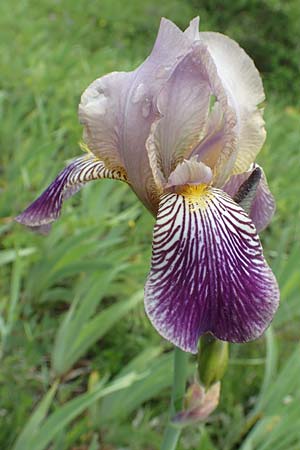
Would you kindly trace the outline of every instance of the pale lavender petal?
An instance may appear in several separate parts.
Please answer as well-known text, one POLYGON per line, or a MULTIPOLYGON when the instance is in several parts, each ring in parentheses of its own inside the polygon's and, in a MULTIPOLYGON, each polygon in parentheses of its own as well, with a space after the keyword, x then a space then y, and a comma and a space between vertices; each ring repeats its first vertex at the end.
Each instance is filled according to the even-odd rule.
MULTIPOLYGON (((195 41, 191 50, 176 67, 159 93, 157 100, 157 105, 161 116, 153 125, 146 145, 149 153, 150 162, 154 161, 159 167, 166 180, 179 163, 191 156, 194 148, 205 136, 207 132, 207 122, 210 106, 211 96, 215 96, 221 104, 224 122, 227 126, 225 148, 224 152, 232 153, 232 135, 234 135, 235 118, 232 109, 228 108, 226 93, 222 86, 213 61, 205 45, 199 41, 195 41), (228 134, 230 134, 230 146, 229 143, 228 134)), ((206 165, 212 166, 209 161, 205 161, 206 165)))
MULTIPOLYGON (((113 73, 105 76, 93 82, 84 93, 79 108, 80 121, 85 125, 84 137, 90 149, 105 162, 108 168, 115 169, 116 165, 125 167, 131 186, 140 199, 151 212, 156 212, 158 205, 158 194, 150 166, 145 144, 152 124, 159 115, 154 99, 173 69, 185 55, 192 45, 193 37, 188 33, 184 33, 170 21, 162 19, 158 35, 152 52, 142 65, 132 72, 124 73, 113 73)), ((195 23, 192 23, 191 31, 195 29, 195 23)))
POLYGON ((232 342, 245 342, 258 338, 268 326, 278 306, 279 292, 275 277, 263 257, 262 248, 253 223, 243 209, 220 189, 200 187, 190 187, 180 195, 166 194, 161 199, 153 240, 152 266, 145 288, 145 307, 150 320, 161 335, 183 350, 196 353, 199 336, 209 331, 219 339, 232 342))
POLYGON ((256 167, 259 167, 261 171, 261 178, 256 190, 256 192, 250 208, 249 215, 256 227, 258 233, 267 227, 271 221, 276 209, 275 199, 270 191, 263 169, 257 165, 253 165, 253 167, 248 171, 238 175, 233 175, 225 185, 224 184, 223 190, 229 194, 230 196, 234 198, 243 182, 252 174, 256 167))
POLYGON ((102 161, 92 155, 86 155, 75 160, 61 172, 57 177, 41 195, 38 199, 33 202, 26 210, 16 217, 16 221, 31 228, 34 231, 45 234, 51 230, 49 224, 56 220, 60 215, 63 202, 65 200, 78 191, 83 185, 89 181, 105 178, 111 178, 127 182, 126 175, 124 171, 111 170, 107 169, 102 161))
POLYGON ((190 52, 176 67, 168 80, 160 92, 157 100, 157 104, 161 117, 152 128, 151 133, 147 141, 147 146, 149 153, 156 153, 161 166, 162 172, 167 180, 170 174, 183 159, 188 150, 190 151, 198 142, 202 130, 205 124, 209 106, 210 96, 210 89, 207 76, 200 64, 195 61, 195 52, 190 52))
POLYGON ((203 138, 193 151, 192 156, 197 156, 200 160, 214 169, 214 185, 217 187, 221 187, 231 173, 236 157, 238 137, 236 125, 236 117, 232 110, 224 100, 223 103, 223 107, 219 101, 216 101, 211 110, 207 120, 205 132, 203 138))
POLYGON ((81 124, 84 125, 83 139, 89 149, 94 155, 98 157, 109 167, 114 169, 119 166, 124 166, 123 156, 120 150, 122 144, 119 129, 117 126, 121 119, 122 100, 130 88, 133 78, 132 73, 114 72, 96 80, 86 89, 82 95, 78 110, 79 119, 81 124))
MULTIPOLYGON (((236 160, 232 166, 233 173, 239 173, 247 170, 250 164, 254 161, 264 142, 266 133, 265 134, 264 123, 262 116, 263 111, 258 107, 265 98, 261 78, 252 60, 237 43, 228 37, 219 33, 207 32, 200 32, 200 39, 206 44, 211 55, 216 65, 218 73, 228 94, 230 107, 231 105, 236 112, 238 123, 237 129, 238 137, 238 151, 236 155, 236 160)), ((229 170, 229 165, 225 166, 221 160, 219 170, 229 170)))
POLYGON ((195 17, 195 18, 191 20, 189 26, 184 32, 185 35, 192 41, 199 40, 200 36, 199 29, 200 19, 199 17, 195 17))
POLYGON ((201 162, 198 162, 197 157, 194 157, 189 160, 184 160, 182 163, 178 164, 174 171, 170 175, 166 186, 167 188, 172 187, 179 186, 187 184, 191 185, 204 183, 205 184, 209 184, 212 180, 213 175, 211 169, 207 166, 201 162))

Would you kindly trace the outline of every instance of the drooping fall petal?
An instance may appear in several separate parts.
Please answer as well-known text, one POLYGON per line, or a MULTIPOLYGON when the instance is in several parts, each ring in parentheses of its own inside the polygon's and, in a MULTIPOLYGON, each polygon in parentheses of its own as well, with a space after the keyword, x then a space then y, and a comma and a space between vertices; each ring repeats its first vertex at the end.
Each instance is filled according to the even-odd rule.
POLYGON ((245 182, 257 167, 259 167, 261 172, 261 178, 257 187, 255 195, 250 208, 249 215, 256 227, 258 233, 267 227, 271 220, 274 214, 276 206, 274 197, 270 191, 263 169, 257 165, 253 165, 253 167, 248 171, 238 175, 233 175, 225 185, 224 184, 223 190, 229 194, 233 198, 234 198, 243 182, 245 182))
POLYGON ((261 179, 262 173, 259 167, 256 167, 254 171, 250 175, 240 186, 233 198, 233 200, 237 203, 244 209, 247 214, 249 214, 253 202, 256 195, 257 189, 261 179))
POLYGON ((16 221, 30 227, 35 231, 45 233, 50 230, 49 224, 56 220, 60 214, 63 202, 65 200, 77 192, 83 185, 89 181, 105 178, 118 179, 116 180, 127 181, 125 170, 110 170, 106 168, 103 162, 93 155, 88 154, 73 161, 70 165, 63 169, 53 182, 49 186, 26 210, 16 217, 16 221))
POLYGON ((274 275, 264 259, 260 242, 253 223, 243 209, 221 190, 200 185, 198 188, 190 187, 181 195, 169 194, 162 196, 154 230, 153 243, 152 264, 145 288, 145 303, 146 311, 152 323, 161 335, 185 351, 196 353, 199 336, 204 333, 210 332, 219 339, 234 342, 245 342, 258 338, 268 326, 278 306, 279 298, 278 288, 274 275))

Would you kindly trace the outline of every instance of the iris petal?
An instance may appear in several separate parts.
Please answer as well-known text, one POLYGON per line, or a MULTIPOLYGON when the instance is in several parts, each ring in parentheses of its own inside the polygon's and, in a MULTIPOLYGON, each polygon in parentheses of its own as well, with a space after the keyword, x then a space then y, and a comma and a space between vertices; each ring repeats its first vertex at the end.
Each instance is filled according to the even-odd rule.
POLYGON ((79 118, 84 127, 84 138, 92 152, 105 162, 106 166, 114 170, 117 164, 125 167, 132 188, 140 199, 151 212, 156 213, 158 205, 158 198, 157 191, 145 146, 152 125, 159 115, 154 99, 174 68, 190 49, 196 36, 197 19, 191 22, 190 26, 184 34, 177 26, 167 19, 162 19, 157 38, 152 51, 148 58, 135 70, 131 72, 114 72, 96 80, 83 93, 79 107, 79 118))
POLYGON ((221 190, 200 186, 196 190, 191 186, 183 195, 169 194, 162 196, 154 232, 153 242, 152 265, 145 289, 145 307, 150 320, 161 335, 185 351, 196 353, 199 336, 204 333, 210 332, 219 339, 234 342, 245 342, 255 339, 261 335, 269 324, 277 308, 279 300, 279 292, 275 277, 264 259, 262 248, 253 223, 243 209, 221 190))
POLYGON ((216 101, 212 108, 208 117, 204 136, 200 143, 194 148, 192 155, 196 155, 200 160, 214 169, 214 185, 217 187, 221 187, 224 183, 230 174, 236 157, 238 137, 237 135, 236 120, 235 114, 225 101, 223 99, 223 105, 218 101, 216 101))
POLYGON ((161 117, 156 121, 156 126, 152 127, 151 134, 147 142, 148 151, 155 151, 158 155, 158 159, 161 163, 162 171, 166 179, 167 179, 178 163, 182 161, 186 153, 190 153, 194 146, 198 143, 205 124, 209 108, 210 94, 209 75, 200 55, 204 58, 208 57, 205 46, 200 47, 198 47, 188 54, 176 67, 160 92, 158 97, 157 104, 161 117))
POLYGON ((221 158, 219 162, 219 171, 228 171, 230 166, 234 173, 240 173, 246 171, 251 163, 254 161, 264 142, 266 135, 262 115, 263 111, 259 106, 263 101, 265 97, 261 78, 252 60, 238 44, 228 37, 219 33, 211 32, 200 32, 200 39, 206 44, 210 53, 217 67, 218 73, 227 92, 230 100, 230 104, 235 110, 238 121, 237 131, 238 137, 238 146, 236 156, 236 160, 225 165, 221 158))
POLYGON ((266 177, 262 168, 256 164, 249 170, 241 174, 233 175, 222 189, 232 197, 236 195, 240 187, 249 177, 257 166, 261 172, 261 178, 257 188, 256 193, 250 208, 249 215, 256 227, 257 232, 260 232, 268 226, 274 214, 276 206, 275 204, 275 200, 269 188, 266 177))
POLYGON ((84 126, 83 139, 93 154, 102 160, 109 168, 113 169, 117 166, 124 165, 123 156, 121 150, 122 144, 118 125, 121 119, 122 98, 129 88, 132 82, 132 76, 130 73, 116 72, 104 76, 94 81, 84 92, 81 97, 78 112, 80 123, 84 126))
POLYGON ((104 178, 110 178, 123 181, 127 181, 126 174, 122 169, 116 170, 111 170, 107 169, 103 162, 93 155, 86 155, 73 161, 70 165, 63 169, 57 177, 41 195, 38 199, 33 202, 26 210, 16 217, 16 221, 31 228, 33 230, 44 234, 50 231, 49 224, 57 219, 60 214, 63 202, 65 200, 74 194, 86 183, 93 180, 104 178))
MULTIPOLYGON (((195 149, 208 133, 207 126, 211 97, 216 97, 221 111, 223 123, 222 135, 224 138, 222 142, 223 157, 229 158, 234 149, 235 141, 235 130, 236 120, 234 110, 228 106, 227 94, 218 75, 216 66, 207 49, 206 45, 199 41, 195 41, 191 50, 177 65, 159 93, 157 100, 157 106, 161 116, 153 124, 146 144, 152 169, 155 174, 155 165, 159 166, 160 171, 166 179, 179 163, 193 154, 198 155, 195 149)), ((216 158, 211 152, 205 158, 200 160, 212 168, 216 158)))

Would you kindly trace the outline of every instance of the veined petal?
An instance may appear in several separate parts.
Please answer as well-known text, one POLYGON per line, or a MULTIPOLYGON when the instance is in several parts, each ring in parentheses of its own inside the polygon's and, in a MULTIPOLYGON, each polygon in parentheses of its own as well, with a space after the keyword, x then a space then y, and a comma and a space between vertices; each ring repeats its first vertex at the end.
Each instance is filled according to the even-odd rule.
POLYGON ((266 177, 262 168, 256 164, 255 164, 246 172, 237 175, 233 175, 225 185, 224 184, 223 190, 229 194, 233 199, 239 191, 241 185, 245 182, 257 167, 261 170, 261 177, 257 187, 256 192, 251 204, 249 215, 256 227, 257 232, 259 233, 269 225, 275 212, 276 207, 275 200, 269 188, 266 177))
POLYGON ((158 191, 154 179, 145 145, 152 124, 159 115, 154 99, 173 69, 184 56, 191 47, 195 34, 195 20, 191 25, 190 32, 184 33, 177 26, 167 19, 162 19, 156 42, 150 55, 137 69, 131 72, 111 73, 93 82, 83 94, 79 108, 79 117, 84 126, 84 138, 92 152, 102 160, 103 160, 107 167, 113 170, 120 165, 125 167, 132 188, 148 209, 155 213, 158 206, 158 191))
POLYGON ((150 137, 147 142, 147 147, 149 152, 155 152, 158 156, 164 176, 167 179, 178 163, 182 161, 184 156, 187 152, 192 150, 199 140, 207 117, 210 97, 210 89, 207 76, 199 63, 195 61, 195 57, 194 52, 191 52, 177 65, 169 79, 160 92, 157 100, 157 104, 161 117, 152 128, 150 137))
POLYGON ((262 248, 253 223, 243 209, 221 190, 201 185, 197 187, 190 186, 181 195, 169 194, 162 196, 154 230, 153 243, 152 264, 145 288, 145 307, 150 320, 161 335, 183 350, 196 353, 199 336, 209 331, 219 339, 234 342, 245 342, 258 338, 268 326, 278 306, 279 294, 276 279, 263 257, 262 248))
POLYGON ((236 158, 237 146, 237 141, 236 118, 232 108, 229 107, 227 102, 223 99, 223 108, 218 100, 216 101, 208 117, 204 136, 200 143, 194 148, 192 155, 197 155, 200 160, 214 169, 214 186, 221 187, 224 183, 232 171, 232 167, 236 158))
MULTIPOLYGON (((191 50, 174 69, 168 80, 159 93, 157 100, 157 105, 161 117, 154 122, 146 145, 149 155, 150 162, 155 161, 166 180, 170 174, 183 159, 199 153, 193 152, 194 148, 203 140, 207 131, 207 125, 211 96, 215 96, 222 108, 223 119, 226 126, 224 136, 226 141, 222 148, 227 157, 232 153, 234 146, 232 142, 228 145, 228 134, 232 135, 235 124, 235 117, 232 109, 228 107, 226 93, 223 88, 213 61, 205 45, 199 41, 195 41, 191 50)), ((202 162, 212 167, 212 162, 209 158, 202 162)))
POLYGON ((233 198, 235 202, 239 204, 245 211, 249 215, 251 208, 253 202, 256 195, 257 189, 261 179, 262 173, 261 169, 257 166, 252 172, 248 178, 240 185, 239 189, 236 193, 233 198))
MULTIPOLYGON (((264 142, 266 136, 262 114, 262 110, 258 105, 265 99, 261 78, 252 60, 237 43, 228 37, 219 33, 209 32, 200 32, 200 39, 206 44, 211 55, 216 65, 218 73, 228 94, 230 104, 236 112, 237 118, 238 149, 235 162, 230 161, 232 173, 238 173, 246 171, 251 163, 254 161, 264 142)), ((228 170, 229 166, 220 161, 219 164, 219 171, 228 170)))
POLYGON ((116 170, 110 170, 106 168, 103 162, 93 155, 86 155, 73 161, 70 165, 63 169, 57 177, 41 195, 38 199, 33 202, 26 210, 16 217, 16 221, 34 229, 32 230, 44 234, 50 231, 49 224, 56 220, 60 214, 63 202, 65 200, 77 192, 83 185, 89 181, 105 178, 111 178, 127 182, 126 172, 122 169, 116 170))

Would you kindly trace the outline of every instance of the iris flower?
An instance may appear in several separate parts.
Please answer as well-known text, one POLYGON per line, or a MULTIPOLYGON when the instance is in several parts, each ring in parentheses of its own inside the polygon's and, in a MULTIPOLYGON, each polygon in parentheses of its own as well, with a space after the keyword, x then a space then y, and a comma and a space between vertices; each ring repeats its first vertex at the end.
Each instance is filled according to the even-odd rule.
POLYGON ((83 138, 87 152, 67 166, 37 200, 15 219, 39 232, 48 232, 51 223, 59 217, 63 201, 91 180, 110 178, 126 182, 156 219, 154 230, 151 269, 145 285, 145 308, 150 321, 161 335, 183 350, 196 354, 198 338, 206 332, 222 340, 234 342, 246 342, 257 338, 266 330, 278 306, 279 292, 275 277, 265 260, 258 234, 268 223, 274 211, 274 202, 262 170, 253 163, 265 140, 265 133, 261 104, 265 97, 259 74, 252 61, 236 42, 221 34, 212 32, 199 32, 199 19, 194 18, 184 33, 168 20, 162 19, 156 42, 150 55, 138 68, 131 72, 113 72, 94 81, 83 93, 79 107, 79 119, 84 128, 83 138))

